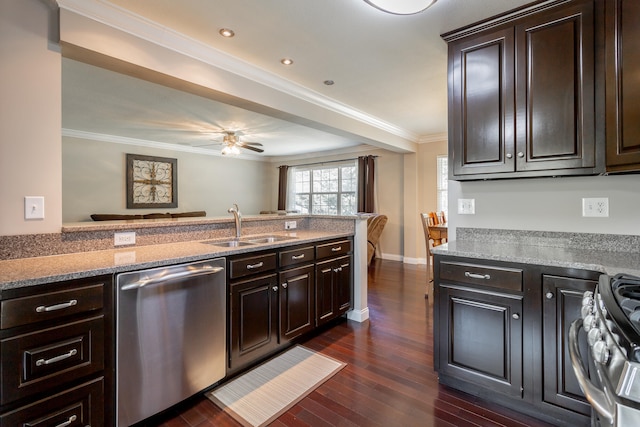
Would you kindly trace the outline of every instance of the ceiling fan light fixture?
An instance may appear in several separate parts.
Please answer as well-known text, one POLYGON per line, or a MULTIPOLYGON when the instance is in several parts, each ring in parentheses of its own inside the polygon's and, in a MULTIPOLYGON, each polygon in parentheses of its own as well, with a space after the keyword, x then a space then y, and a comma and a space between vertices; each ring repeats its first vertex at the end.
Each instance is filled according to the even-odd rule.
POLYGON ((229 38, 234 37, 235 34, 233 30, 226 28, 221 28, 218 33, 224 37, 229 38))
POLYGON ((240 155, 240 151, 239 148, 234 145, 228 145, 224 147, 223 146, 221 153, 222 155, 229 156, 236 156, 240 155))
POLYGON ((437 0, 364 0, 365 2, 378 9, 388 13, 400 15, 409 15, 419 13, 425 10, 434 4, 437 0))

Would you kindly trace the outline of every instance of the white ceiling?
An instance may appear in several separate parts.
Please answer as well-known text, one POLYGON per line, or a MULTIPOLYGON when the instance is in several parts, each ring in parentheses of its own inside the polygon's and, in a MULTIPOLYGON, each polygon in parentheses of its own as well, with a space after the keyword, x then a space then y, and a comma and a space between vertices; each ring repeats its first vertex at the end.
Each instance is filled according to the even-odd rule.
MULTIPOLYGON (((120 13, 146 19, 243 61, 263 72, 304 87, 329 100, 399 129, 415 143, 443 138, 447 130, 447 48, 441 34, 527 3, 529 0, 439 0, 430 8, 420 14, 404 16, 387 14, 359 0, 90 0, 117 8, 120 13), (230 39, 222 38, 217 32, 222 27, 234 29, 236 36, 230 39), (286 57, 293 59, 294 65, 284 67, 279 61, 286 57), (336 83, 330 87, 322 83, 331 79, 336 83)), ((262 156, 282 156, 344 148, 348 150, 370 141, 340 132, 327 132, 278 119, 132 78, 66 59, 63 63, 63 128, 69 132, 86 132, 174 144, 200 146, 223 138, 215 132, 224 129, 241 130, 240 140, 263 142, 265 152, 262 156)))

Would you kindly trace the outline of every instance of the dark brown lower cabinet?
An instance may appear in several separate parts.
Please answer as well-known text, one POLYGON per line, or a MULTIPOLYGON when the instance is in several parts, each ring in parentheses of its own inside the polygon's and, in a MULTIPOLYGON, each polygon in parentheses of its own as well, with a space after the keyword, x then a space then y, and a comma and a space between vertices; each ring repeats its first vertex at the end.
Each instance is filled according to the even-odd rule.
MULTIPOLYGON (((542 401, 589 416, 591 412, 590 406, 587 402, 575 376, 571 363, 568 346, 569 329, 572 321, 580 317, 583 295, 585 291, 594 289, 598 282, 591 280, 586 280, 550 275, 542 275, 543 310, 542 333, 543 354, 542 365, 543 380, 542 401)), ((587 355, 586 340, 582 340, 581 355, 587 355)), ((588 366, 586 360, 583 366, 588 366)))
POLYGON ((278 291, 277 274, 261 276, 244 281, 232 283, 230 287, 230 313, 229 317, 230 345, 229 371, 235 371, 247 365, 263 356, 272 352, 279 346, 278 331, 278 291))
POLYGON ((352 255, 345 256, 317 263, 316 266, 316 322, 318 326, 328 322, 345 313, 351 307, 352 265, 352 255))
POLYGON ((113 332, 113 282, 111 274, 89 278, 4 290, 0 303, 0 359, 0 427, 27 426, 113 426, 113 363, 114 359, 113 332))
POLYGON ((103 378, 98 378, 88 383, 66 390, 36 402, 28 406, 0 415, 0 427, 28 426, 33 427, 58 426, 87 426, 100 427, 105 426, 105 410, 104 403, 105 387, 103 378))
MULTIPOLYGON (((572 368, 568 348, 568 333, 571 322, 581 316, 581 305, 584 292, 595 288, 600 273, 574 269, 449 256, 434 255, 434 365, 442 383, 560 426, 589 426, 591 409, 580 389, 572 368)), ((582 348, 581 354, 586 355, 588 349, 582 348)))
POLYGON ((300 336, 314 331, 316 327, 338 317, 350 309, 353 282, 352 273, 352 238, 333 240, 289 246, 274 250, 233 256, 228 259, 229 270, 229 323, 228 327, 229 355, 227 375, 236 373, 279 351, 300 336))
POLYGON ((523 370, 522 359, 523 353, 522 296, 456 286, 442 285, 439 293, 440 339, 438 347, 440 362, 439 372, 513 397, 522 398, 523 370))
POLYGON ((280 331, 281 341, 290 340, 298 336, 311 331, 315 328, 314 315, 314 269, 313 264, 279 273, 279 279, 280 287, 279 291, 280 297, 280 331))

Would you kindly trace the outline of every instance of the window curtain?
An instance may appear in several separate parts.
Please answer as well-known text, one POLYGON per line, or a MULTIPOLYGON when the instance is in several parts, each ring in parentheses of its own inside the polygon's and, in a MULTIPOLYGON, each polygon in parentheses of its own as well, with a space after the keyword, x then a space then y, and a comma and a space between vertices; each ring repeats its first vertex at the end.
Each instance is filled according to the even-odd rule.
POLYGON ((375 171, 375 156, 370 155, 358 157, 358 212, 369 213, 375 212, 375 185, 374 181, 375 171))
POLYGON ((287 200, 288 174, 289 166, 285 165, 281 165, 279 168, 279 178, 278 195, 278 199, 277 210, 287 210, 287 200))

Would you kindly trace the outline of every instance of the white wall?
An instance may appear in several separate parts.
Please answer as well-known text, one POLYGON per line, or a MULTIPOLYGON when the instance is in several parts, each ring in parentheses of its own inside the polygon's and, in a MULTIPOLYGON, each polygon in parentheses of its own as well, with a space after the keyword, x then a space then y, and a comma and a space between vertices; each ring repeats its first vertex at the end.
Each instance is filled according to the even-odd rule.
POLYGON ((55 12, 42 0, 1 0, 0 5, 0 56, 2 60, 0 67, 0 201, 0 235, 36 234, 60 231, 62 210, 61 205, 61 58, 56 46, 48 40, 48 33, 55 34, 55 12), (24 220, 24 196, 43 196, 45 200, 45 220, 24 220))
POLYGON ((270 164, 263 162, 174 151, 65 137, 62 144, 63 222, 89 221, 92 213, 105 213, 136 214, 154 212, 180 212, 206 210, 208 216, 228 216, 227 210, 234 203, 238 204, 243 214, 258 214, 260 210, 268 209, 271 201, 271 184, 269 172, 270 164), (126 209, 126 153, 176 158, 178 174, 178 208, 126 209))
POLYGON ((449 207, 450 237, 455 238, 455 232, 451 227, 465 227, 598 233, 640 235, 640 175, 617 175, 609 176, 546 178, 465 182, 449 181, 449 207), (608 197, 610 214, 609 218, 582 218, 582 197, 608 197), (457 215, 457 198, 475 198, 476 215, 457 215))

